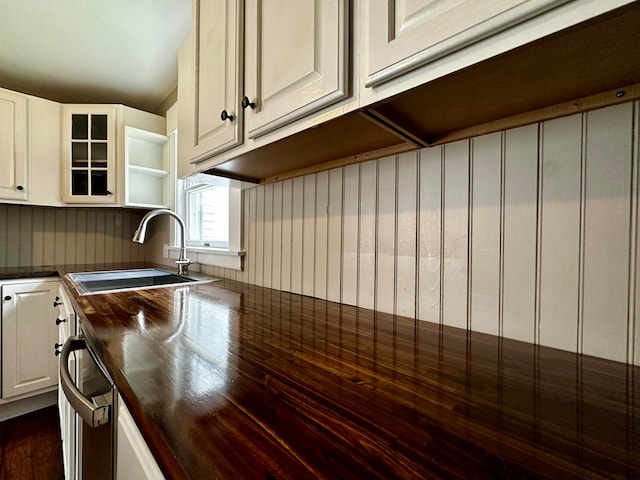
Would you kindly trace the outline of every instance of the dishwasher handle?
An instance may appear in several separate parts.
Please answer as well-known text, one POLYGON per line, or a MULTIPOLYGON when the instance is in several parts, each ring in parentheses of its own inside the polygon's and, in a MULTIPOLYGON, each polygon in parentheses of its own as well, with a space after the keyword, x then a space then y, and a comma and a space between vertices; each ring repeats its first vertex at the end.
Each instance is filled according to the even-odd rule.
POLYGON ((71 352, 86 349, 86 342, 82 336, 71 336, 64 343, 60 356, 60 383, 66 397, 70 404, 73 408, 87 424, 94 428, 109 422, 111 404, 108 395, 102 395, 91 398, 86 398, 74 383, 69 372, 68 360, 71 352))

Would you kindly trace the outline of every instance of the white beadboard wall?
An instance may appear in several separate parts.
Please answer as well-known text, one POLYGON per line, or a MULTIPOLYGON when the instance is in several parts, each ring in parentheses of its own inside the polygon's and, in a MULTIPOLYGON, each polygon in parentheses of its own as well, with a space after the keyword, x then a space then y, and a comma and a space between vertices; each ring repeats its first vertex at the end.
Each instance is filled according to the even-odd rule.
POLYGON ((208 273, 273 288, 590 355, 640 365, 640 326, 637 319, 638 295, 638 197, 639 103, 627 103, 480 137, 249 189, 244 192, 244 237, 247 254, 243 273, 203 266, 208 273))
POLYGON ((131 241, 132 233, 137 226, 144 212, 133 210, 106 208, 61 208, 0 204, 0 267, 9 267, 78 264, 90 264, 137 261, 144 261, 145 248, 131 241))

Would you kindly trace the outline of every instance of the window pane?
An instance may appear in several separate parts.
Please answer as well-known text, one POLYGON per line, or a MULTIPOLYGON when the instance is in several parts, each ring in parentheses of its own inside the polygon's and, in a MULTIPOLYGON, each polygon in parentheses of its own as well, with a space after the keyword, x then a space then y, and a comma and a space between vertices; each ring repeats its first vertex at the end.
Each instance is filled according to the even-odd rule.
POLYGON ((229 197, 228 188, 213 186, 187 192, 188 230, 188 241, 207 246, 228 248, 229 226, 229 197))

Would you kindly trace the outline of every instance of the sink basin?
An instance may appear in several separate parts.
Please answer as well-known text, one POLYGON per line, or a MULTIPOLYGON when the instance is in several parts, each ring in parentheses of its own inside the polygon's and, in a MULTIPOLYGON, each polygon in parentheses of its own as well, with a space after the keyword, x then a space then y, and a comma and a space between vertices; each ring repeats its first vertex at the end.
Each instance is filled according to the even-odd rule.
POLYGON ((201 280, 180 275, 153 268, 147 269, 120 270, 76 273, 68 274, 69 279, 73 282, 79 294, 84 295, 96 294, 139 289, 145 289, 163 287, 186 283, 195 284, 214 280, 213 279, 201 280))

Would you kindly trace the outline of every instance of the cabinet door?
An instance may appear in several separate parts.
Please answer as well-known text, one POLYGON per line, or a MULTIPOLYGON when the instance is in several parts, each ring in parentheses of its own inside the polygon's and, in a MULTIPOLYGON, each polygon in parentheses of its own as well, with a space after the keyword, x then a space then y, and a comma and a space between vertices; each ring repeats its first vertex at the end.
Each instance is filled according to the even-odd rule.
POLYGON ((246 4, 245 36, 246 40, 245 75, 245 95, 255 106, 246 108, 246 130, 249 138, 254 138, 264 134, 346 97, 347 93, 348 57, 347 50, 348 0, 310 0, 299 2, 284 0, 248 0, 246 4))
POLYGON ((189 142, 193 148, 190 155, 191 160, 203 159, 239 144, 242 140, 242 115, 240 115, 240 87, 242 80, 242 63, 241 59, 243 27, 243 2, 239 0, 194 0, 194 45, 195 51, 192 84, 194 98, 190 101, 188 122, 194 131, 181 138, 181 142, 189 142))
POLYGON ((369 39, 368 52, 368 74, 367 87, 374 86, 442 57, 528 19, 569 0, 387 0, 370 2, 368 6, 368 20, 369 39))
POLYGON ((116 480, 161 480, 165 479, 139 430, 121 398, 119 396, 118 401, 118 415, 116 465, 116 480))
POLYGON ((65 105, 62 109, 62 195, 64 203, 112 204, 116 202, 115 188, 116 176, 116 122, 117 106, 109 106, 65 105))
POLYGON ((53 305, 59 285, 58 281, 45 280, 25 283, 6 284, 2 286, 2 399, 23 394, 56 385, 58 377, 57 358, 54 354, 54 345, 58 339, 58 330, 55 323, 56 311, 53 305))
POLYGON ((29 97, 28 102, 29 146, 29 161, 30 171, 34 173, 29 177, 29 204, 36 205, 61 206, 61 201, 61 107, 59 103, 35 97, 29 97))
POLYGON ((28 192, 27 176, 28 168, 27 127, 27 97, 5 90, 0 89, 0 198, 15 200, 26 200, 28 192))

